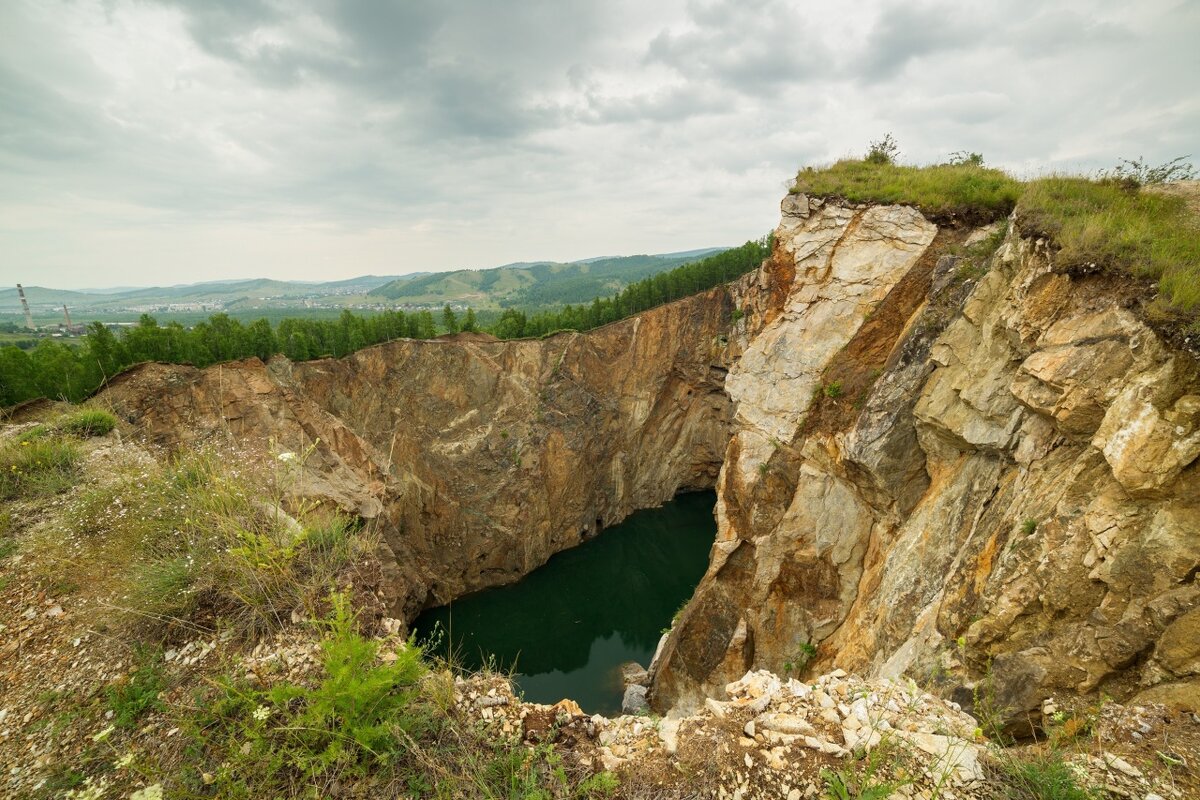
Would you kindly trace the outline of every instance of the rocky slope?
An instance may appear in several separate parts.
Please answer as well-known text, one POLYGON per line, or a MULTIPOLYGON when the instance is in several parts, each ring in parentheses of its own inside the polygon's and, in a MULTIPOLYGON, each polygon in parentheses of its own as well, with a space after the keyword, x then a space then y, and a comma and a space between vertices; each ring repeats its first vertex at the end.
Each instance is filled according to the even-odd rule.
POLYGON ((708 573, 658 656, 653 695, 660 706, 693 705, 751 667, 802 670, 808 662, 883 677, 907 674, 935 683, 967 704, 983 690, 1010 721, 1023 718, 1052 692, 1104 692, 1196 704, 1199 700, 1200 494, 1200 385, 1194 360, 1170 347, 1127 308, 1139 288, 1110 277, 1060 270, 1048 243, 1021 238, 1018 220, 992 253, 1000 233, 941 230, 906 208, 843 208, 797 196, 786 199, 778 250, 744 300, 754 307, 739 342, 745 349, 725 384, 736 407, 734 430, 718 483, 719 532, 708 573))
POLYGON ((873 677, 913 676, 968 704, 983 693, 1016 721, 1053 693, 1106 693, 1195 704, 1200 683, 1200 466, 1200 380, 1194 359, 1165 342, 1131 310, 1143 288, 1115 278, 1063 269, 1048 242, 1021 237, 1020 222, 981 230, 936 224, 909 207, 852 207, 789 195, 771 259, 743 281, 586 333, 507 343, 472 337, 390 343, 335 362, 250 361, 202 370, 149 364, 120 378, 98 398, 168 450, 227 438, 263 455, 281 451, 307 453, 301 490, 376 520, 387 544, 389 603, 397 617, 521 575, 637 508, 657 505, 681 489, 717 486, 719 531, 707 574, 655 659, 651 697, 657 708, 696 707, 753 668, 795 673, 838 667, 873 677))

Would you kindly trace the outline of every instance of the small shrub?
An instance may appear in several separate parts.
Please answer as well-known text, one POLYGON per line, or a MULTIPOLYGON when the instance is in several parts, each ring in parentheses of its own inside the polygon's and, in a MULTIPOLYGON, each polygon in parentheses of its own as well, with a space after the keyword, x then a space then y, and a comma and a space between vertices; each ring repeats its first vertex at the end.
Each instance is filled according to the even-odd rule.
POLYGON ((864 160, 868 163, 879 165, 888 165, 895 164, 899 155, 899 148, 891 134, 887 133, 882 139, 873 141, 869 144, 869 148, 864 160))
POLYGON ((823 390, 825 396, 831 399, 835 399, 841 397, 842 393, 842 386, 840 382, 832 382, 824 387, 823 390))
POLYGON ((81 438, 85 438, 105 435, 113 430, 116 425, 116 418, 111 413, 97 409, 84 409, 67 416, 55 424, 58 430, 81 438))
POLYGON ((743 310, 739 308, 735 308, 731 313, 731 324, 736 325, 745 315, 743 310))
POLYGON ((975 152, 963 151, 956 151, 950 155, 947 163, 954 166, 969 165, 971 166, 982 167, 984 163, 983 155, 975 152))
POLYGON ((1036 520, 1028 519, 1022 523, 1021 528, 1022 534, 1026 536, 1032 535, 1036 530, 1038 524, 1036 520))
POLYGON ((785 672, 802 672, 805 668, 817 654, 817 647, 810 643, 805 642, 797 645, 796 649, 787 661, 785 661, 783 667, 785 672))
POLYGON ((1152 185, 1194 179, 1196 174, 1194 166, 1185 160, 1190 156, 1181 156, 1158 165, 1152 165, 1141 157, 1133 159, 1122 159, 1113 169, 1099 173, 1102 180, 1114 181, 1131 189, 1146 185, 1152 185))
POLYGON ((47 496, 63 491, 76 483, 79 476, 80 453, 73 443, 54 437, 45 437, 31 440, 11 442, 0 448, 0 499, 9 500, 21 497, 47 496))

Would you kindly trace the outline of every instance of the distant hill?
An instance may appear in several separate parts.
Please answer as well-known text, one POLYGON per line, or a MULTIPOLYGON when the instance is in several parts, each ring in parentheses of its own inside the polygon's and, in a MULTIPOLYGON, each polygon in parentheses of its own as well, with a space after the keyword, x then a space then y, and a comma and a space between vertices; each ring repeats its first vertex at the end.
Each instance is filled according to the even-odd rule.
POLYGON ((437 273, 390 282, 371 291, 368 296, 417 305, 448 303, 465 304, 480 309, 514 306, 536 308, 589 302, 596 297, 610 295, 643 278, 699 259, 725 248, 708 248, 680 253, 592 258, 569 263, 541 262, 523 262, 489 269, 465 270, 437 273))
MULTIPOLYGON (((328 282, 283 281, 271 279, 228 280, 159 287, 108 289, 93 289, 86 291, 61 290, 35 286, 25 286, 27 301, 35 311, 53 309, 65 303, 73 309, 100 311, 142 306, 200 303, 232 309, 269 300, 275 305, 288 304, 295 305, 300 300, 339 296, 360 296, 384 284, 427 274, 419 273, 413 276, 364 276, 328 282)), ((20 301, 15 287, 0 289, 0 313, 20 312, 20 301)))

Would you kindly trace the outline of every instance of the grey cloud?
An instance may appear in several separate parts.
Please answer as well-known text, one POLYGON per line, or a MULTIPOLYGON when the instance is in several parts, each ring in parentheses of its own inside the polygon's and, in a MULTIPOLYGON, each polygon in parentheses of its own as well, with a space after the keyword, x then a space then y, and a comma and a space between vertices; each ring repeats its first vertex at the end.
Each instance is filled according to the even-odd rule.
POLYGON ((659 63, 669 66, 687 78, 708 81, 746 93, 766 95, 776 91, 778 84, 812 80, 829 67, 830 55, 827 47, 811 34, 810 26, 800 8, 793 4, 766 0, 718 0, 714 2, 688 4, 690 25, 681 31, 664 30, 650 42, 645 58, 647 63, 659 63))

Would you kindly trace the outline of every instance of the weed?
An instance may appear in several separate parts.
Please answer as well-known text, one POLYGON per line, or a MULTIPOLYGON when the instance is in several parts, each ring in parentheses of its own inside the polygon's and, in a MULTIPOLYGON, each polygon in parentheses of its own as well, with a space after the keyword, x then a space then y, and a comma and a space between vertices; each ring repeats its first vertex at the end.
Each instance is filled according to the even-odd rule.
POLYGON ((378 659, 380 642, 360 636, 347 598, 337 593, 330 598, 332 612, 322 623, 327 632, 321 643, 323 676, 314 687, 283 682, 265 690, 224 680, 217 698, 193 720, 197 746, 222 763, 213 775, 217 793, 222 796, 272 796, 295 780, 313 780, 337 774, 363 774, 368 766, 393 764, 412 735, 430 723, 425 714, 413 714, 410 707, 418 691, 418 683, 426 672, 419 648, 411 642, 397 650, 395 659, 389 663, 378 659))
POLYGON ((251 636, 277 627, 295 608, 316 617, 330 586, 371 546, 371 538, 345 517, 294 502, 293 515, 283 510, 286 475, 266 474, 258 467, 220 459, 209 453, 189 454, 155 472, 137 466, 116 469, 115 480, 82 491, 68 510, 69 527, 86 546, 86 559, 77 545, 48 539, 39 543, 46 580, 69 570, 78 579, 101 584, 127 599, 128 612, 146 627, 194 627, 192 620, 216 618, 236 632, 251 636))
POLYGON ((1142 186, 1195 179, 1195 167, 1185 160, 1190 156, 1181 156, 1158 165, 1152 165, 1141 157, 1133 159, 1122 159, 1113 169, 1100 173, 1101 179, 1114 181, 1134 188, 1142 186))
POLYGON ((20 433, 16 440, 19 442, 34 441, 52 435, 53 431, 45 425, 38 424, 20 433))
POLYGON ((113 725, 124 728, 130 728, 143 715, 149 711, 162 708, 159 695, 166 685, 163 675, 163 667, 160 652, 140 648, 135 654, 135 659, 139 664, 126 680, 109 687, 106 691, 107 701, 110 710, 114 712, 113 725))
POLYGON ((833 382, 823 387, 823 392, 825 396, 831 399, 840 398, 843 392, 841 382, 833 382))
POLYGON ((736 325, 745 315, 742 309, 736 307, 731 313, 731 324, 736 325))
POLYGON ((1030 519, 1026 519, 1021 526, 1021 531, 1023 535, 1028 536, 1032 535, 1036 531, 1038 524, 1036 520, 1030 519))
POLYGON ((798 672, 802 672, 805 668, 817 654, 817 648, 812 643, 804 642, 797 645, 795 650, 783 666, 785 673, 798 672))
POLYGON ((1006 752, 999 760, 1000 775, 1007 791, 1006 796, 1015 800, 1097 800, 1101 796, 1092 789, 1080 786, 1075 772, 1059 751, 1051 749, 1042 753, 1018 756, 1006 752))
POLYGON ((819 773, 826 786, 823 795, 826 800, 885 800, 912 781, 907 779, 883 780, 882 775, 885 766, 897 766, 898 755, 893 742, 885 739, 861 760, 863 767, 860 773, 852 760, 835 770, 824 768, 819 773))

